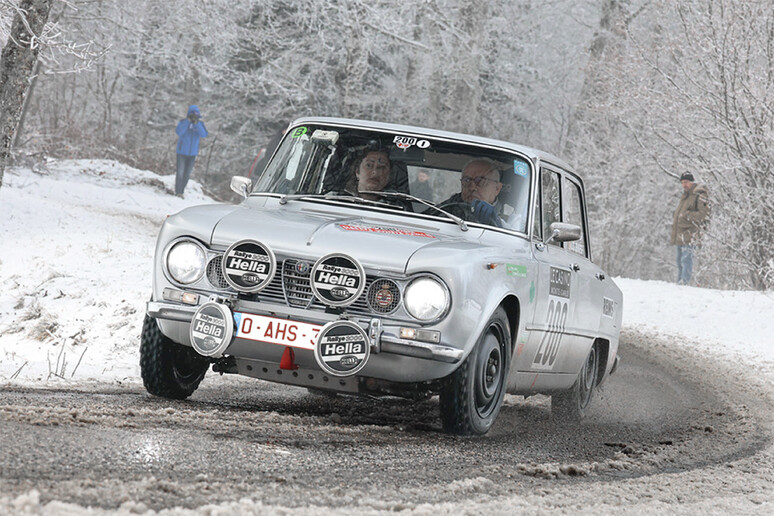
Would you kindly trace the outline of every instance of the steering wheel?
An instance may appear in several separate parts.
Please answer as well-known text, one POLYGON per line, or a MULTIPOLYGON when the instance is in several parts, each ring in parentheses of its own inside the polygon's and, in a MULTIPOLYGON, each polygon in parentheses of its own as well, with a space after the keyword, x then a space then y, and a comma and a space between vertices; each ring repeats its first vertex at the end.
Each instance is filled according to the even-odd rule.
POLYGON ((450 212, 449 208, 457 208, 462 212, 464 220, 486 224, 498 227, 501 227, 495 208, 490 204, 483 201, 474 201, 473 203, 462 201, 455 201, 441 204, 437 207, 450 212), (482 211, 476 211, 476 204, 480 203, 479 206, 485 206, 490 207, 491 211, 486 217, 482 217, 482 211))

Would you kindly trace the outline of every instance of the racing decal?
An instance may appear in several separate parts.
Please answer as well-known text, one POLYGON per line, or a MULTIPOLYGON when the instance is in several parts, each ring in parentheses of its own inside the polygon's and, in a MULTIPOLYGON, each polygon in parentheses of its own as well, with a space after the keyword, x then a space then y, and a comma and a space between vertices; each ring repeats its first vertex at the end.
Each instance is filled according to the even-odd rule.
POLYGON ((348 256, 341 254, 330 254, 319 259, 312 268, 310 285, 315 295, 324 303, 330 306, 347 306, 354 302, 362 293, 365 287, 366 279, 364 270, 358 262, 348 256))
POLYGON ((530 286, 529 297, 529 302, 530 304, 534 302, 535 296, 535 285, 534 281, 532 281, 530 286))
POLYGON ((400 301, 400 290, 396 283, 390 280, 379 280, 373 282, 369 288, 368 295, 369 306, 377 313, 390 313, 396 309, 400 301))
POLYGON ((414 137, 400 136, 395 136, 393 141, 399 149, 405 150, 414 145, 421 149, 429 148, 430 144, 431 143, 427 140, 418 139, 414 137))
POLYGON ((233 333, 232 314, 227 306, 213 302, 208 302, 203 305, 194 313, 189 330, 189 334, 192 346, 201 355, 219 358, 232 341, 233 333))
POLYGON ((532 369, 543 370, 552 370, 555 364, 565 331, 569 308, 568 302, 559 298, 549 297, 549 305, 546 317, 548 328, 542 338, 532 362, 532 369))
POLYGON ((291 135, 292 138, 297 138, 302 136, 306 134, 308 130, 306 127, 299 127, 295 129, 291 135))
POLYGON ((528 165, 524 162, 520 160, 514 160, 514 173, 519 176, 526 177, 528 176, 529 169, 528 165))
POLYGON ((552 296, 556 296, 568 299, 570 298, 570 283, 571 273, 567 270, 551 267, 550 272, 550 285, 549 294, 552 296))
POLYGON ((389 285, 384 286, 377 291, 374 296, 375 303, 380 307, 385 308, 391 305, 395 297, 391 293, 389 285))
POLYGON ((246 292, 256 292, 267 286, 273 278, 276 270, 276 259, 271 249, 257 241, 249 240, 242 240, 230 246, 224 254, 222 260, 222 267, 225 280, 236 290, 246 292))
POLYGON ((507 274, 510 276, 525 278, 527 277, 527 268, 526 266, 511 264, 506 264, 507 274))
POLYGON ((314 349, 316 362, 323 371, 335 376, 351 376, 360 371, 366 364, 370 355, 370 344, 364 330, 354 322, 340 320, 326 324, 320 332, 314 349))
POLYGON ((603 308, 602 315, 612 318, 614 316, 615 308, 615 302, 611 299, 603 296, 603 308))
POLYGON ((339 227, 348 231, 355 231, 370 232, 392 234, 397 235, 412 236, 430 238, 436 238, 435 236, 421 231, 406 230, 394 227, 378 226, 365 226, 354 224, 338 224, 339 227))

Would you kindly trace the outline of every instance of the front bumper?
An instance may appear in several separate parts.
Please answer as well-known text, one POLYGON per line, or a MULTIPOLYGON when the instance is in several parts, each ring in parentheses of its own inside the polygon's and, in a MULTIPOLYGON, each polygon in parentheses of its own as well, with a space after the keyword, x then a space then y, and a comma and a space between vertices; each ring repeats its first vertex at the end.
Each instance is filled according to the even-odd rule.
MULTIPOLYGON (((391 331, 392 327, 386 327, 375 335, 371 335, 372 352, 378 354, 383 353, 424 359, 451 364, 459 363, 464 355, 464 350, 439 343, 430 343, 405 339, 401 338, 391 331)), ((161 301, 148 301, 146 313, 152 318, 190 324, 194 314, 199 307, 161 301)), ((283 314, 291 318, 308 319, 308 315, 302 310, 291 309, 283 310, 283 314)), ((324 324, 337 318, 331 314, 325 314, 330 315, 329 320, 321 321, 315 321, 324 324)), ((375 324, 370 324, 362 327, 367 333, 375 324)), ((261 315, 280 316, 273 312, 261 315)), ((381 322, 375 326, 381 327, 381 322)))

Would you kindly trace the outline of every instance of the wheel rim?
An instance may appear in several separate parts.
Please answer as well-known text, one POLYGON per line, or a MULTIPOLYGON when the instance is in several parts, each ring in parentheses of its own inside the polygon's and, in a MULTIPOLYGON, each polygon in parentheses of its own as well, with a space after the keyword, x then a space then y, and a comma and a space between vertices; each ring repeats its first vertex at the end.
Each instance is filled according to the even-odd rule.
POLYGON ((597 372, 597 358, 596 347, 593 346, 585 363, 579 379, 579 385, 580 389, 579 404, 582 409, 586 408, 590 403, 597 372))
POLYGON ((481 346, 481 351, 478 357, 478 361, 475 371, 475 409, 481 417, 488 417, 496 408, 503 388, 505 371, 502 333, 498 326, 493 325, 487 331, 481 346))
POLYGON ((173 371, 176 380, 181 384, 187 384, 197 380, 204 370, 205 372, 208 365, 197 357, 193 355, 193 351, 181 346, 175 348, 174 354, 173 371))

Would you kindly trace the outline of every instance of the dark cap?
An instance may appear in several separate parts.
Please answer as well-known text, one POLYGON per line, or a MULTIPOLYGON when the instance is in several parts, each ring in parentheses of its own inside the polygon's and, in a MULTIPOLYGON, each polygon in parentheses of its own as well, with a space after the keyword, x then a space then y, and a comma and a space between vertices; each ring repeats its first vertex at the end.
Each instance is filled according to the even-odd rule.
POLYGON ((680 180, 687 180, 691 182, 695 182, 694 176, 693 176, 691 172, 685 172, 680 176, 680 180))

